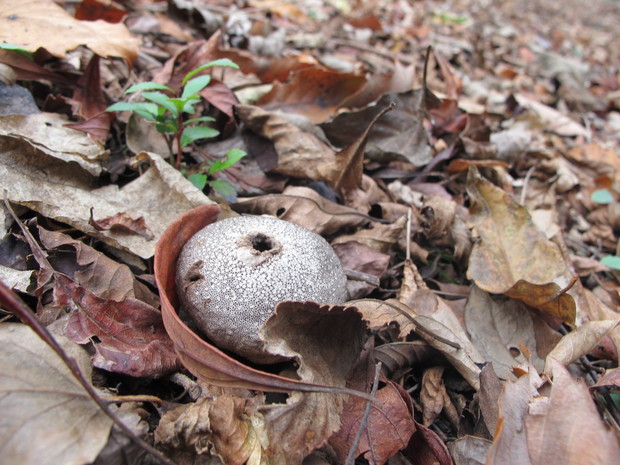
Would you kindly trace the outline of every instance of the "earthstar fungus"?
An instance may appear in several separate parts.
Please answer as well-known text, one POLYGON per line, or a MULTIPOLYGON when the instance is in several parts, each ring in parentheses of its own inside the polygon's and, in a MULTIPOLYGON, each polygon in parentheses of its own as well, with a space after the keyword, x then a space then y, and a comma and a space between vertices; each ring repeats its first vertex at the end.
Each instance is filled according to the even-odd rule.
POLYGON ((331 247, 320 235, 292 223, 268 216, 241 216, 226 219, 210 224, 199 231, 185 244, 178 260, 176 279, 177 292, 182 305, 201 331, 215 344, 257 363, 270 363, 281 360, 279 356, 267 353, 257 331, 274 312, 276 304, 282 301, 315 301, 322 304, 340 304, 346 300, 346 278, 339 261, 331 247))

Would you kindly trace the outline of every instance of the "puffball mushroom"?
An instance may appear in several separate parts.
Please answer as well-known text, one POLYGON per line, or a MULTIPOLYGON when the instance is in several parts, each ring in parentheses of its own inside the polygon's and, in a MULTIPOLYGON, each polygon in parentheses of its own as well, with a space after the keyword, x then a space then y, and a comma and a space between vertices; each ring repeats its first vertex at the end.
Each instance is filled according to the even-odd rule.
POLYGON ((339 260, 326 240, 319 235, 293 223, 267 216, 239 216, 215 222, 198 231, 184 246, 177 263, 176 285, 181 304, 198 327, 218 347, 229 350, 257 363, 272 363, 283 359, 266 352, 263 341, 259 338, 258 330, 273 313, 277 303, 287 300, 300 301, 315 301, 321 304, 340 304, 346 300, 346 277, 339 260))

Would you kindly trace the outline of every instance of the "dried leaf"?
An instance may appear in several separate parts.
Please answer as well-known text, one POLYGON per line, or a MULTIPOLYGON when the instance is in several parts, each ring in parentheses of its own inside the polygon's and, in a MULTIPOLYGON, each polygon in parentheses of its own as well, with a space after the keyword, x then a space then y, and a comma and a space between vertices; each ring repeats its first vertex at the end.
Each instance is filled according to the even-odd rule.
POLYGON ((441 352, 454 366, 459 372, 476 390, 479 386, 479 375, 480 369, 477 364, 483 363, 483 359, 474 347, 463 329, 449 307, 431 291, 421 290, 416 294, 418 302, 415 309, 394 299, 383 301, 368 299, 362 299, 348 302, 348 305, 353 306, 358 309, 371 329, 378 328, 393 322, 399 323, 400 331, 399 337, 405 337, 413 330, 431 346, 441 352))
POLYGON ((13 115, 5 116, 0 116, 0 136, 4 136, 5 142, 1 144, 9 150, 9 145, 15 149, 21 146, 26 150, 41 151, 46 155, 67 162, 75 162, 90 174, 96 176, 102 173, 102 169, 98 161, 105 154, 100 146, 94 143, 85 135, 75 130, 67 129, 68 119, 59 114, 49 113, 38 113, 33 115, 17 116, 13 115))
POLYGON ((545 373, 552 377, 551 369, 555 366, 556 362, 566 366, 583 356, 589 353, 599 342, 604 337, 617 326, 620 320, 604 320, 602 321, 591 321, 584 324, 564 336, 555 347, 547 356, 545 362, 545 373))
MULTIPOLYGON (((297 372, 302 382, 340 388, 346 387, 346 377, 361 353, 364 343, 366 326, 358 312, 350 308, 338 306, 324 306, 311 302, 281 302, 276 307, 275 313, 259 331, 268 352, 288 357, 294 356, 299 364, 297 372)), ((340 427, 340 416, 345 398, 341 394, 311 393, 294 392, 289 398, 286 405, 267 412, 268 430, 272 445, 277 445, 285 452, 290 464, 293 460, 300 461, 313 450, 321 446, 340 427)))
POLYGON ((415 166, 424 166, 432 159, 432 153, 424 125, 424 102, 422 89, 418 89, 398 94, 389 94, 384 96, 374 105, 370 105, 359 111, 341 113, 329 122, 325 123, 321 126, 332 143, 337 146, 344 147, 352 143, 361 133, 361 128, 367 128, 379 112, 393 101, 396 105, 394 109, 377 121, 369 133, 366 148, 366 157, 383 161, 396 160, 403 160, 411 163, 415 166))
POLYGON ((474 168, 470 168, 467 187, 469 194, 472 199, 471 218, 480 237, 480 241, 475 244, 471 253, 467 275, 471 279, 482 289, 491 293, 502 293, 521 300, 528 305, 538 308, 569 323, 575 322, 576 306, 574 299, 567 292, 574 283, 575 278, 571 273, 558 246, 549 240, 535 227, 527 210, 519 205, 505 192, 481 177, 474 168))
MULTIPOLYGON (((91 398, 56 353, 27 326, 13 323, 1 323, 0 328, 0 406, 3 415, 0 424, 0 452, 3 462, 27 465, 80 465, 94 461, 106 443, 113 422, 91 398)), ((62 336, 55 338, 79 366, 86 379, 90 379, 92 369, 86 352, 62 336)))
POLYGON ((315 135, 305 131, 290 122, 284 117, 255 106, 241 105, 236 108, 236 112, 241 121, 254 133, 272 142, 277 154, 277 165, 270 171, 298 178, 306 178, 331 182, 339 177, 336 161, 336 152, 315 135))
POLYGON ((67 52, 76 48, 81 45, 85 45, 98 55, 104 57, 120 57, 132 62, 137 56, 139 42, 137 38, 132 37, 127 28, 122 24, 111 24, 102 20, 92 21, 79 21, 72 17, 61 7, 50 0, 31 0, 25 1, 5 0, 0 8, 0 41, 18 45, 34 53, 39 47, 44 48, 53 55, 59 57, 65 56, 67 52))
POLYGON ((544 401, 536 399, 530 402, 529 411, 524 420, 524 425, 527 438, 527 449, 533 465, 542 465, 552 463, 560 463, 572 465, 595 465, 616 463, 620 454, 620 440, 603 422, 587 389, 581 381, 574 380, 563 366, 555 360, 549 360, 554 377, 549 398, 544 401))
POLYGON ((393 379, 400 377, 399 374, 412 368, 417 368, 439 363, 442 358, 438 351, 431 347, 425 341, 413 341, 409 342, 396 342, 380 345, 374 351, 374 358, 382 363, 382 370, 387 377, 393 379))
POLYGON ((99 231, 113 230, 132 234, 136 234, 141 236, 148 240, 152 240, 155 237, 146 224, 143 216, 136 219, 132 218, 128 213, 124 212, 117 213, 116 215, 98 220, 95 220, 93 216, 94 215, 93 208, 91 208, 90 215, 89 224, 99 231))
POLYGON ((330 117, 346 99, 361 89, 365 82, 365 78, 359 75, 337 72, 316 67, 303 69, 291 73, 289 81, 285 83, 276 82, 272 90, 261 98, 258 103, 263 108, 269 111, 280 111, 286 113, 292 113, 304 115, 314 123, 320 123, 330 117))
POLYGON ((93 362, 95 366, 109 371, 126 374, 137 377, 158 377, 177 369, 179 365, 171 340, 165 333, 159 311, 145 303, 135 299, 127 298, 120 302, 99 298, 82 288, 66 277, 58 274, 54 289, 54 305, 73 309, 65 329, 65 334, 75 342, 82 344, 93 342, 96 353, 93 362))
POLYGON ((406 225, 406 217, 401 217, 393 223, 387 224, 373 223, 369 229, 360 229, 352 234, 341 235, 332 242, 336 244, 352 241, 358 242, 380 253, 386 253, 390 251, 399 240, 406 225))
MULTIPOLYGON (((362 455, 372 464, 383 464, 400 450, 406 447, 416 428, 413 418, 413 406, 408 394, 394 382, 388 382, 385 386, 377 390, 376 397, 378 404, 371 409, 362 435, 355 451, 355 457, 362 455)), ((333 447, 340 461, 344 463, 352 448, 366 411, 367 403, 364 399, 349 397, 345 403, 341 419, 341 428, 329 439, 329 445, 333 447)), ((376 369, 372 355, 373 338, 367 342, 361 357, 352 370, 348 383, 349 387, 362 391, 368 392, 372 390, 376 369)))
POLYGON ((488 452, 492 442, 483 438, 473 436, 465 435, 447 445, 454 460, 455 465, 485 465, 488 452))
POLYGON ((499 409, 497 427, 487 458, 487 465, 534 465, 529 456, 527 439, 523 423, 528 410, 529 402, 539 393, 531 388, 531 374, 527 374, 512 382, 507 382, 498 402, 499 409))
POLYGON ((226 464, 239 465, 246 463, 273 463, 267 455, 264 425, 261 415, 256 412, 256 401, 224 394, 216 397, 207 397, 200 399, 195 403, 184 405, 168 412, 163 416, 155 432, 155 442, 171 449, 172 458, 179 462, 183 454, 212 454, 221 457, 226 464))
POLYGON ((28 207, 46 216, 71 225, 111 245, 144 258, 150 258, 154 254, 156 243, 138 235, 123 234, 113 231, 98 231, 89 225, 90 209, 94 208, 98 215, 109 217, 123 211, 134 217, 143 216, 155 238, 159 237, 168 225, 180 214, 198 205, 212 202, 177 171, 157 155, 144 153, 137 156, 137 161, 148 162, 151 166, 142 176, 120 188, 115 184, 97 188, 97 180, 75 164, 56 159, 27 144, 12 139, 0 137, 0 177, 5 181, 8 200, 28 207))
POLYGON ((320 235, 328 235, 333 234, 345 227, 354 227, 364 224, 371 218, 363 215, 351 208, 330 201, 321 196, 314 190, 307 187, 297 186, 290 186, 285 189, 282 194, 271 194, 240 201, 232 205, 233 209, 241 213, 250 213, 255 215, 268 214, 304 227, 320 235))
POLYGON ((447 394, 443 380, 444 367, 435 367, 425 370, 422 379, 420 397, 423 409, 423 424, 428 427, 435 421, 444 408, 445 401, 447 394))
POLYGON ((519 301, 508 299, 496 299, 474 286, 468 298, 465 310, 465 321, 467 329, 473 343, 485 359, 493 363, 493 368, 498 376, 503 379, 508 379, 512 377, 512 367, 526 361, 521 351, 521 347, 526 347, 531 354, 530 361, 540 371, 543 367, 543 361, 537 354, 537 348, 533 322, 526 306, 519 301))
POLYGON ((41 242, 47 250, 49 260, 53 263, 55 268, 73 278, 77 284, 102 299, 114 300, 120 302, 127 298, 139 299, 154 307, 159 305, 159 298, 149 290, 147 286, 138 281, 128 266, 117 262, 82 242, 60 232, 49 231, 39 226, 38 231, 41 242), (74 249, 75 255, 68 259, 67 246, 74 249), (64 260, 62 265, 58 262, 62 256, 64 260))

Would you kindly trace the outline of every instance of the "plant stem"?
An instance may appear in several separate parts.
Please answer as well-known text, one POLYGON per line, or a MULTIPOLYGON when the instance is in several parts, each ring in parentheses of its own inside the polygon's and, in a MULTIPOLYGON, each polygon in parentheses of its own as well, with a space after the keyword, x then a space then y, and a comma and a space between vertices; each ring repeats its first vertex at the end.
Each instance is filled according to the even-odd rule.
POLYGON ((177 153, 175 166, 178 171, 181 167, 182 155, 182 147, 181 140, 184 129, 184 125, 182 113, 180 110, 179 112, 177 123, 177 131, 174 136, 176 144, 177 149, 177 153))

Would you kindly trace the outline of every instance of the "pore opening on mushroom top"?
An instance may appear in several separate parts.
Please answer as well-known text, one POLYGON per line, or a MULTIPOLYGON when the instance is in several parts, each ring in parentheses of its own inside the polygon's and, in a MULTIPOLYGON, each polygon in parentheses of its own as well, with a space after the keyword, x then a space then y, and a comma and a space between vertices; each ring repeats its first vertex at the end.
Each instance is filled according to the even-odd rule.
POLYGON ((271 237, 259 232, 249 235, 248 239, 253 248, 259 252, 263 252, 271 250, 277 247, 276 241, 271 237))

